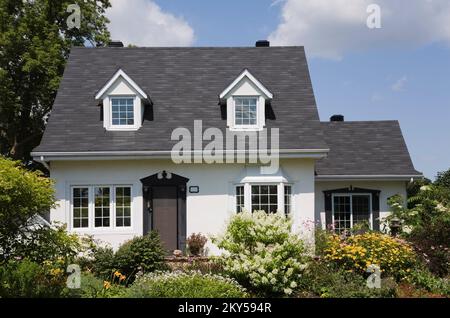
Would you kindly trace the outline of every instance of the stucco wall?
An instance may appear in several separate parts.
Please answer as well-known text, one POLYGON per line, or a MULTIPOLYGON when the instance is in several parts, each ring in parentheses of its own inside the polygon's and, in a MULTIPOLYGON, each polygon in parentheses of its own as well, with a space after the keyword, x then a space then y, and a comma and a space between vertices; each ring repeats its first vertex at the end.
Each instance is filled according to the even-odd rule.
MULTIPOLYGON (((406 198, 406 181, 318 181, 315 185, 315 221, 320 224, 322 228, 326 228, 325 220, 324 197, 323 191, 336 189, 347 188, 351 186, 360 188, 376 190, 380 190, 380 221, 389 214, 389 208, 387 204, 388 198, 396 194, 399 194, 406 198)), ((383 226, 380 222, 380 229, 383 230, 383 226)))
MULTIPOLYGON (((238 164, 209 165, 205 164, 177 165, 168 160, 138 160, 118 161, 59 161, 51 162, 51 176, 56 182, 56 195, 59 206, 51 211, 50 217, 52 221, 57 221, 70 224, 70 187, 74 185, 96 185, 127 184, 132 185, 132 225, 130 229, 90 229, 76 230, 81 233, 92 234, 96 238, 110 244, 116 249, 123 241, 143 233, 143 204, 141 178, 166 170, 190 179, 188 186, 199 186, 199 193, 187 193, 187 235, 196 232, 212 235, 217 235, 224 230, 226 220, 234 213, 235 207, 234 193, 235 195, 234 183, 241 174, 245 166, 238 164)), ((315 216, 314 201, 314 161, 310 159, 287 159, 280 162, 281 167, 292 185, 294 231, 302 232, 305 237, 311 239, 312 229, 304 226, 313 222, 315 216)), ((211 254, 216 254, 220 251, 208 241, 208 247, 211 254)))

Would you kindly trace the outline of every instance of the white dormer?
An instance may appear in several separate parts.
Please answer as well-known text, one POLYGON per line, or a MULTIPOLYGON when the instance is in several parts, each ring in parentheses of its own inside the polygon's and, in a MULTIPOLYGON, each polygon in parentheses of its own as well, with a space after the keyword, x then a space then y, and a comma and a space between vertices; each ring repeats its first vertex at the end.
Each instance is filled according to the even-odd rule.
POLYGON ((219 95, 220 100, 225 100, 227 107, 227 125, 229 129, 234 131, 245 130, 262 130, 265 125, 265 101, 273 99, 273 94, 246 69, 219 95))
POLYGON ((148 96, 123 70, 119 69, 100 91, 96 94, 95 99, 98 100, 103 99, 103 120, 105 129, 115 131, 121 131, 138 130, 141 126, 144 113, 144 102, 148 100, 148 96))

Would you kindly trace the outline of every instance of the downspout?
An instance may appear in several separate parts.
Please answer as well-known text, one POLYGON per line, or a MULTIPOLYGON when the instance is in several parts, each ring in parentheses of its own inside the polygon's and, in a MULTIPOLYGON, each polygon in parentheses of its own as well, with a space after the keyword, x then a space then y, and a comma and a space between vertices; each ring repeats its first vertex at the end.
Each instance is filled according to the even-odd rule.
POLYGON ((49 171, 50 171, 50 167, 44 159, 44 156, 40 156, 40 159, 38 160, 37 161, 43 164, 44 167, 49 171))

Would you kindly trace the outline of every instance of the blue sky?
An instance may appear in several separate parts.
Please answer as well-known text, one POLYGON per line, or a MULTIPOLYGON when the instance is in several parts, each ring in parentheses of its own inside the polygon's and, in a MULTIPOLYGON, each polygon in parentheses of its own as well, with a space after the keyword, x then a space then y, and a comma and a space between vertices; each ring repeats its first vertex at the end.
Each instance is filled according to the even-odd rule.
MULTIPOLYGON (((200 0, 138 0, 150 6, 143 8, 135 7, 138 11, 153 10, 145 38, 130 38, 130 42, 148 45, 156 44, 206 46, 253 46, 256 40, 270 38, 275 44, 290 45, 305 45, 314 89, 321 120, 327 120, 333 114, 339 113, 345 115, 346 120, 373 120, 394 119, 399 120, 416 169, 423 172, 426 177, 433 179, 436 173, 450 168, 450 28, 440 21, 450 21, 450 1, 435 0, 430 11, 423 8, 432 2, 424 0, 411 0, 409 9, 400 11, 400 0, 379 0, 386 16, 381 30, 368 33, 367 28, 358 26, 361 7, 369 0, 351 0, 353 7, 341 8, 339 0, 286 0, 282 1, 266 0, 232 0, 222 1, 200 0), (330 2, 335 2, 332 17, 328 16, 330 2), (159 19, 165 22, 154 26, 153 21, 159 19), (164 30, 157 29, 162 25, 171 25, 164 30)), ((112 23, 119 20, 123 13, 117 9, 116 15, 111 17, 112 23)), ((127 35, 112 29, 113 38, 116 34, 122 39, 127 35)), ((113 0, 113 6, 122 0, 113 0)), ((363 22, 368 17, 362 16, 363 22)))

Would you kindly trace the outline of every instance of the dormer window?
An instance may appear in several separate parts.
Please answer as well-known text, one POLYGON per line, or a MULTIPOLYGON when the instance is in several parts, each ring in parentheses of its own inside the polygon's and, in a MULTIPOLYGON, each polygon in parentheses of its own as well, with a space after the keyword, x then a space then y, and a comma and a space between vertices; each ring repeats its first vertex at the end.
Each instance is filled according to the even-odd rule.
POLYGON ((137 130, 141 127, 145 104, 149 99, 146 93, 122 70, 118 70, 108 82, 96 95, 96 99, 103 99, 103 114, 104 128, 107 130, 120 131, 137 130))
POLYGON ((134 97, 111 97, 111 104, 112 126, 133 127, 134 125, 134 117, 135 119, 134 112, 135 114, 134 107, 134 97))
POLYGON ((258 111, 258 97, 234 97, 234 123, 235 127, 246 128, 252 128, 257 127, 258 123, 257 119, 258 111))
POLYGON ((270 101, 273 97, 272 93, 246 69, 218 96, 222 102, 226 102, 227 108, 227 125, 229 129, 234 131, 247 130, 262 130, 265 125, 265 107, 266 101, 270 101))

